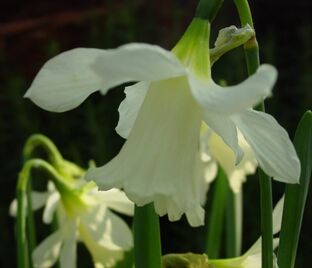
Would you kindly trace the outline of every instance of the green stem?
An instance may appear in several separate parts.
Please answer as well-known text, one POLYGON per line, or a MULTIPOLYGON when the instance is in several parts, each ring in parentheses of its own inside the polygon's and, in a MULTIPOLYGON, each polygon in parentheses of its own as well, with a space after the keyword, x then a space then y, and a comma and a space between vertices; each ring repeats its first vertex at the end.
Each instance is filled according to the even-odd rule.
POLYGON ((218 12, 222 5, 224 0, 200 0, 197 6, 196 12, 195 15, 196 18, 200 18, 212 22, 215 18, 218 12))
POLYGON ((260 168, 258 172, 260 181, 260 193, 261 215, 261 226, 262 248, 262 268, 273 268, 273 234, 272 211, 273 210, 272 203, 272 189, 271 178, 266 175, 260 168))
POLYGON ((247 24, 248 24, 253 28, 254 28, 252 16, 250 8, 248 2, 248 0, 234 0, 234 2, 236 6, 237 10, 239 14, 241 25, 244 26, 247 24))
POLYGON ((235 210, 234 195, 232 191, 229 191, 229 193, 226 210, 226 257, 228 258, 237 256, 236 241, 236 229, 235 210))
POLYGON ((29 182, 31 178, 30 174, 32 169, 38 169, 42 170, 49 175, 49 179, 53 181, 56 186, 62 188, 64 183, 63 184, 62 179, 51 165, 47 162, 43 160, 39 159, 32 159, 25 162, 21 172, 19 173, 19 177, 17 185, 17 245, 18 267, 21 268, 26 268, 30 267, 29 262, 29 257, 31 253, 30 249, 33 245, 31 241, 28 241, 29 237, 31 237, 31 234, 27 233, 26 228, 29 232, 28 225, 26 223, 28 206, 27 201, 27 195, 29 182))
POLYGON ((38 147, 42 147, 44 149, 48 156, 50 162, 51 162, 53 166, 60 166, 63 161, 63 159, 60 153, 54 144, 50 139, 45 136, 41 134, 34 134, 27 140, 23 150, 23 157, 25 162, 31 158, 34 152, 38 147))
POLYGON ((226 217, 226 257, 229 258, 240 256, 241 248, 241 238, 242 218, 242 201, 241 197, 242 193, 240 192, 236 194, 229 190, 228 202, 227 200, 226 217))
POLYGON ((301 163, 301 167, 300 184, 287 184, 285 194, 284 209, 282 221, 282 225, 280 235, 280 244, 278 254, 278 264, 280 268, 291 268, 295 267, 295 263, 298 244, 302 222, 303 215, 311 178, 312 162, 312 111, 307 111, 303 116, 298 125, 294 140, 294 144, 301 163))
POLYGON ((152 202, 142 207, 135 206, 134 225, 134 248, 135 268, 162 268, 161 251, 160 231, 159 224, 159 220, 158 216, 155 212, 152 202))
POLYGON ((30 267, 29 262, 29 254, 28 243, 26 233, 26 224, 27 212, 26 208, 27 204, 27 190, 28 178, 28 174, 25 174, 24 170, 20 172, 17 186, 17 252, 18 264, 18 268, 26 268, 30 267))
POLYGON ((36 241, 36 232, 34 214, 32 207, 32 202, 31 193, 32 191, 31 180, 28 180, 27 187, 27 194, 26 192, 27 198, 27 228, 29 241, 28 242, 29 257, 30 267, 32 267, 32 260, 31 255, 37 244, 36 241))
MULTIPOLYGON (((261 223, 262 245, 262 268, 273 268, 273 251, 272 218, 272 186, 271 179, 261 170, 259 170, 260 190, 261 202, 261 223)), ((248 75, 251 75, 256 72, 256 71, 259 66, 259 49, 256 37, 255 37, 250 40, 244 45, 245 56, 247 65, 248 75)), ((248 24, 253 27, 253 22, 251 13, 249 5, 247 0, 234 0, 234 2, 238 11, 240 19, 242 26, 248 24)), ((262 111, 266 110, 263 101, 257 108, 262 111)))
POLYGON ((220 167, 219 170, 218 175, 216 179, 215 186, 212 203, 212 207, 209 220, 207 238, 206 250, 206 254, 211 258, 218 258, 220 249, 222 233, 222 228, 224 220, 225 211, 229 189, 228 182, 226 175, 220 167))

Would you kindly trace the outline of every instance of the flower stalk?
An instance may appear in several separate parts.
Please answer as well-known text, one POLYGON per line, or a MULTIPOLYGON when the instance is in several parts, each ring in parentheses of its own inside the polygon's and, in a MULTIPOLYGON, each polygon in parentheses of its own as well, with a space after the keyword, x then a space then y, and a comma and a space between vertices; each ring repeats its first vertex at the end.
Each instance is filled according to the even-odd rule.
MULTIPOLYGON (((273 251, 272 220, 272 185, 270 177, 265 174, 261 169, 259 169, 260 191, 261 217, 262 250, 262 268, 273 268, 273 251)), ((249 76, 256 72, 260 64, 259 57, 259 49, 256 37, 252 37, 244 46, 245 56, 247 67, 248 74, 249 76)), ((242 26, 248 24, 253 28, 253 21, 252 16, 248 2, 248 0, 234 0, 234 2, 238 11, 240 19, 242 26)), ((258 110, 262 111, 266 111, 263 100, 258 106, 258 110)))
POLYGON ((138 268, 162 268, 161 251, 160 231, 159 224, 159 220, 158 216, 155 212, 152 202, 142 207, 135 206, 134 225, 134 247, 135 267, 138 268))
POLYGON ((229 191, 229 195, 227 199, 226 218, 226 254, 228 258, 233 257, 238 257, 241 253, 241 249, 242 217, 242 190, 238 193, 234 193, 231 191, 229 191))
POLYGON ((215 259, 219 257, 219 253, 220 249, 222 233, 222 226, 223 226, 226 207, 229 190, 228 180, 224 172, 220 166, 218 176, 216 182, 215 189, 212 202, 212 208, 209 217, 208 231, 207 236, 206 253, 209 257, 215 259))
POLYGON ((18 252, 17 250, 18 260, 18 268, 24 268, 31 267, 29 257, 35 244, 35 242, 31 240, 35 238, 33 233, 27 234, 26 228, 28 231, 34 232, 34 225, 29 227, 30 221, 27 222, 29 206, 28 202, 30 193, 29 184, 30 184, 31 174, 32 169, 38 169, 43 171, 47 173, 52 181, 58 186, 62 188, 64 187, 63 183, 54 169, 50 164, 43 160, 39 159, 31 159, 26 162, 23 167, 21 172, 19 173, 19 177, 17 185, 17 244, 18 252))

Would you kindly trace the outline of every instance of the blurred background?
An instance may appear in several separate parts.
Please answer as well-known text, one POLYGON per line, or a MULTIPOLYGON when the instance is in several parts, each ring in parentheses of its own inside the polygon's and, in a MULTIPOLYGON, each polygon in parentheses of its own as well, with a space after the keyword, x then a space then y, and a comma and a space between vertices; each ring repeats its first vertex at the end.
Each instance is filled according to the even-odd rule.
MULTIPOLYGON (((66 158, 86 167, 89 159, 94 159, 98 165, 105 163, 117 154, 124 141, 114 130, 118 120, 118 105, 124 97, 122 87, 111 91, 104 97, 97 93, 93 94, 78 108, 62 114, 50 113, 40 109, 23 96, 40 67, 49 59, 60 52, 77 47, 113 48, 127 42, 143 42, 156 44, 168 49, 172 48, 179 38, 192 18, 197 1, 191 0, 167 0, 151 1, 135 0, 85 1, 81 0, 49 1, 31 0, 27 1, 9 0, 1 0, 0 5, 0 159, 1 166, 0 181, 0 268, 16 267, 14 221, 8 214, 8 207, 15 195, 17 176, 22 164, 21 151, 27 138, 33 133, 43 133, 53 140, 66 158)), ((308 0, 287 1, 283 0, 268 1, 258 0, 251 3, 260 48, 261 62, 273 63, 279 71, 279 78, 274 90, 274 96, 266 102, 267 111, 275 116, 292 138, 299 119, 304 112, 312 107, 312 2, 308 0)), ((205 236, 205 228, 190 228, 184 219, 178 223, 169 223, 166 218, 161 218, 163 252, 203 252, 205 236)), ((247 249, 259 235, 259 193, 257 177, 248 180, 244 187, 244 211, 243 248, 247 249)), ((230 84, 237 83, 246 77, 246 72, 242 48, 238 48, 222 58, 214 67, 213 74, 215 80, 225 79, 230 84)), ((312 249, 311 237, 312 213, 311 193, 308 199, 298 254, 297 267, 307 267, 312 249)), ((239 22, 233 1, 226 1, 213 26, 211 46, 219 29, 233 24, 238 26, 239 22)), ((275 202, 283 191, 283 185, 274 182, 275 202)), ((39 238, 46 236, 39 225, 39 238)), ((82 259, 78 266, 88 267, 82 259)), ((82 256, 88 259, 86 252, 81 248, 82 256)))

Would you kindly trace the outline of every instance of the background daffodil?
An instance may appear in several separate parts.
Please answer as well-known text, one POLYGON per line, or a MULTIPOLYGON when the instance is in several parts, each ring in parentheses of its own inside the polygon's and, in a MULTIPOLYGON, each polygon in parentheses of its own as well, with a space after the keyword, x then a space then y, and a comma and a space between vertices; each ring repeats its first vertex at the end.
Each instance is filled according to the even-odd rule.
MULTIPOLYGON (((132 234, 126 223, 119 217, 109 210, 111 209, 127 215, 133 215, 133 205, 121 191, 117 189, 112 189, 108 191, 98 191, 96 186, 80 181, 80 186, 61 192, 57 191, 52 182, 49 182, 48 192, 36 192, 32 193, 33 209, 38 209, 44 206, 43 220, 46 224, 51 223, 54 215, 56 212, 59 228, 42 241, 35 249, 32 255, 34 266, 41 268, 52 267, 59 258, 61 268, 76 267, 76 256, 77 242, 80 241, 84 243, 92 256, 95 267, 99 268, 114 267, 117 261, 122 259, 125 251, 130 250, 133 245, 132 234)), ((10 211, 12 216, 16 214, 16 202, 13 201, 10 211)))

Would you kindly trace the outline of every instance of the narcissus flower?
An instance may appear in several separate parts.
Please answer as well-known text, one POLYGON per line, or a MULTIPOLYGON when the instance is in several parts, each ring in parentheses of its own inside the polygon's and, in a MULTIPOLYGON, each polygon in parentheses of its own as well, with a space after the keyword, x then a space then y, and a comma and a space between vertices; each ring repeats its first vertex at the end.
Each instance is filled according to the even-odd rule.
POLYGON ((77 107, 92 93, 99 90, 105 94, 109 89, 126 82, 135 81, 140 82, 125 89, 126 97, 119 107, 120 119, 116 131, 127 140, 118 155, 107 164, 98 168, 90 168, 85 178, 95 180, 104 191, 113 187, 123 188, 128 197, 140 206, 153 202, 157 213, 161 215, 168 214, 170 220, 178 220, 184 212, 191 225, 196 226, 203 224, 204 216, 203 204, 206 186, 199 150, 200 128, 203 120, 214 133, 220 137, 235 155, 235 162, 239 163, 243 156, 243 152, 239 145, 237 131, 240 131, 251 148, 258 162, 265 172, 279 181, 294 183, 299 181, 300 165, 293 146, 286 132, 270 115, 252 110, 252 107, 270 94, 276 79, 276 69, 269 65, 262 65, 255 74, 237 86, 221 87, 214 83, 211 77, 208 45, 209 41, 210 26, 208 22, 198 18, 193 20, 185 34, 172 51, 168 51, 157 46, 142 44, 131 44, 108 50, 80 48, 65 52, 48 61, 39 72, 25 96, 29 98, 39 106, 50 111, 63 112, 77 107))
POLYGON ((220 165, 226 174, 229 181, 229 184, 234 194, 240 193, 242 184, 246 181, 247 175, 254 174, 256 170, 257 166, 257 161, 255 156, 251 148, 246 141, 242 134, 238 130, 238 143, 243 152, 243 156, 241 160, 237 165, 236 161, 235 156, 233 152, 224 142, 221 137, 212 132, 207 126, 203 124, 201 131, 201 159, 205 167, 205 178, 208 184, 216 177, 218 163, 220 165))
MULTIPOLYGON (((113 213, 110 209, 128 215, 133 215, 133 204, 120 190, 114 189, 99 192, 93 182, 87 183, 79 181, 80 186, 67 188, 63 186, 60 192, 56 189, 53 183, 49 182, 48 192, 32 192, 33 209, 38 209, 44 206, 43 221, 48 224, 52 222, 53 216, 56 212, 59 228, 40 243, 35 249, 32 256, 34 267, 44 268, 53 266, 59 258, 61 268, 72 268, 76 267, 76 250, 78 241, 83 242, 88 249, 93 259, 94 266, 98 268, 113 267, 117 262, 123 258, 124 252, 131 249, 133 243, 131 231, 123 220, 113 213)), ((16 202, 12 202, 10 210, 11 215, 16 215, 16 202)))
MULTIPOLYGON (((251 247, 248 251, 245 252, 242 256, 233 258, 223 259, 209 260, 208 262, 210 266, 216 268, 261 268, 262 259, 261 238, 259 238, 251 247)), ((281 224, 283 211, 284 201, 284 197, 282 197, 276 205, 273 211, 273 236, 279 233, 281 228, 281 224)), ((273 248, 274 250, 278 247, 279 243, 279 238, 273 238, 273 248)), ((278 268, 277 261, 274 255, 274 268, 278 268)))

